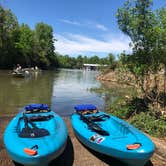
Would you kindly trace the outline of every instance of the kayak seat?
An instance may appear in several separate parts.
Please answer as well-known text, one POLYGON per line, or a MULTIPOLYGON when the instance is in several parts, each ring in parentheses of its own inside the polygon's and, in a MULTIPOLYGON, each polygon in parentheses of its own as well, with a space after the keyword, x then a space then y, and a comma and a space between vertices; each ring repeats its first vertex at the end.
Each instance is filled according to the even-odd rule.
POLYGON ((25 113, 27 114, 31 114, 35 113, 33 114, 38 113, 46 113, 51 111, 52 110, 47 110, 41 109, 43 110, 39 109, 34 109, 32 110, 26 110, 25 113))
POLYGON ((51 111, 48 106, 47 104, 31 104, 29 105, 28 105, 24 107, 25 111, 26 114, 40 112, 41 113, 50 112, 51 111))
POLYGON ((91 104, 83 104, 81 105, 77 105, 74 107, 77 113, 80 114, 84 115, 93 114, 97 113, 98 111, 96 107, 97 106, 95 106, 91 104))
POLYGON ((33 121, 31 122, 38 121, 47 121, 53 118, 55 116, 51 115, 45 116, 37 115, 39 116, 34 116, 28 117, 28 120, 33 121))

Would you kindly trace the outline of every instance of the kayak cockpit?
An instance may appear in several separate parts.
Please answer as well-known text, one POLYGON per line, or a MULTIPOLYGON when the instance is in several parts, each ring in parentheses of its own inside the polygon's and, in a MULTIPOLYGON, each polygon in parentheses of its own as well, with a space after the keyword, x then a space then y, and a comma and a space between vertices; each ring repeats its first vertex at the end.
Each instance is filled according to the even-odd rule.
POLYGON ((137 142, 138 140, 137 136, 129 124, 120 119, 97 110, 97 108, 93 105, 77 105, 76 107, 75 105, 76 113, 80 116, 80 120, 81 120, 87 124, 89 130, 94 131, 99 134, 107 137, 110 139, 118 140, 123 139, 126 143, 130 142, 131 143, 129 140, 129 138, 131 139, 132 137, 132 141, 137 142))

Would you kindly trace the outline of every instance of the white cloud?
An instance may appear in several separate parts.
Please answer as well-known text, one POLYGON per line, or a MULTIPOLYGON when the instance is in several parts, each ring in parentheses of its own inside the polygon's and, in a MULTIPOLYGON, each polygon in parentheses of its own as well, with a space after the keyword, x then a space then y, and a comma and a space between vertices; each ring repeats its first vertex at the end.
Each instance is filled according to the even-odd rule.
POLYGON ((82 26, 83 24, 80 23, 80 22, 68 20, 64 19, 60 19, 61 22, 69 24, 78 26, 82 26))
POLYGON ((108 31, 108 28, 101 24, 96 24, 96 28, 103 31, 108 31))
POLYGON ((75 55, 82 54, 86 55, 91 52, 92 53, 94 52, 99 54, 99 55, 103 53, 120 53, 123 51, 131 52, 131 48, 130 50, 129 45, 130 40, 122 34, 118 35, 116 36, 118 37, 112 37, 112 36, 108 34, 109 37, 102 40, 100 40, 90 37, 77 34, 67 33, 66 33, 62 35, 60 34, 55 34, 55 36, 58 40, 55 44, 56 51, 60 53, 61 54, 75 55))
POLYGON ((77 21, 75 21, 64 19, 60 19, 59 21, 64 23, 76 26, 80 26, 89 28, 93 28, 98 29, 104 31, 108 31, 108 28, 105 26, 99 23, 94 23, 89 21, 87 22, 82 23, 77 21))

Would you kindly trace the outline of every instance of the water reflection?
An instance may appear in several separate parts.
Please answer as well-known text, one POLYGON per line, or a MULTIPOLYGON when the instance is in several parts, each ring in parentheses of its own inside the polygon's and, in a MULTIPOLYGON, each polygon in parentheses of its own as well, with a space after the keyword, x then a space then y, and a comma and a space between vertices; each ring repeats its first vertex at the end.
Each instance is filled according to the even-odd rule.
POLYGON ((51 72, 44 72, 38 76, 34 75, 30 76, 32 77, 24 78, 18 78, 12 77, 9 73, 9 71, 0 71, 0 106, 1 104, 0 114, 7 113, 14 113, 18 111, 18 109, 24 106, 29 103, 46 103, 51 104, 52 85, 53 81, 53 73, 51 72))
POLYGON ((99 87, 100 83, 96 81, 95 77, 98 73, 93 71, 73 70, 68 70, 62 69, 55 71, 45 71, 41 73, 35 73, 31 77, 23 78, 15 78, 9 75, 9 71, 0 71, 0 104, 1 108, 0 110, 0 114, 9 113, 17 113, 18 109, 30 103, 46 103, 50 105, 52 110, 63 116, 68 116, 74 111, 73 107, 77 104, 87 103, 91 103, 97 105, 102 110, 104 102, 102 97, 93 92, 90 92, 89 89, 93 87, 99 87))
POLYGON ((96 81, 95 77, 97 74, 97 72, 93 71, 73 70, 60 70, 56 75, 54 78, 53 88, 52 99, 52 109, 59 114, 65 116, 71 115, 72 112, 73 114, 74 109, 73 109, 76 104, 81 104, 85 103, 89 104, 93 104, 97 105, 100 109, 103 108, 103 99, 100 97, 95 93, 90 92, 89 89, 93 87, 99 87, 100 83, 96 81))

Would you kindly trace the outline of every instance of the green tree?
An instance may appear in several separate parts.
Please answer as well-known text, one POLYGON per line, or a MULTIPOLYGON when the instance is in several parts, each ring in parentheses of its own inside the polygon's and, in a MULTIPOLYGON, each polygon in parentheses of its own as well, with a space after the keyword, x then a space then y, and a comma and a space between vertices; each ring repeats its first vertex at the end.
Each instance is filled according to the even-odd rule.
POLYGON ((6 9, 4 9, 1 5, 0 7, 0 67, 3 68, 7 68, 11 67, 14 59, 15 54, 16 56, 15 42, 17 42, 18 28, 18 23, 17 19, 13 13, 10 10, 6 9))
POLYGON ((76 60, 76 68, 82 68, 84 61, 84 57, 83 59, 82 55, 79 55, 76 60))
POLYGON ((164 94, 166 93, 161 93, 161 89, 159 89, 159 80, 158 74, 160 70, 164 66, 165 71, 164 80, 164 88, 166 84, 166 51, 165 47, 166 43, 166 8, 161 9, 156 12, 152 12, 151 8, 152 2, 151 0, 140 0, 130 1, 128 0, 125 4, 123 8, 118 9, 117 17, 119 26, 122 31, 130 37, 132 41, 132 45, 133 53, 129 55, 125 55, 121 58, 125 64, 124 66, 128 68, 128 69, 134 76, 136 81, 136 85, 138 85, 142 91, 142 95, 150 101, 155 105, 158 106, 160 102, 160 94, 164 94))
POLYGON ((17 43, 16 42, 16 46, 18 49, 19 50, 18 59, 17 63, 19 63, 23 65, 29 66, 29 65, 31 66, 32 57, 33 53, 34 39, 34 33, 29 27, 27 24, 22 24, 19 29, 19 39, 17 43))
POLYGON ((89 62, 93 64, 99 64, 100 59, 99 58, 96 54, 95 56, 93 56, 89 58, 89 62))
POLYGON ((154 26, 156 23, 155 15, 150 8, 151 4, 152 6, 152 1, 150 0, 138 0, 132 1, 128 0, 125 4, 123 8, 118 9, 117 17, 118 21, 119 28, 126 34, 131 38, 132 44, 133 53, 130 55, 128 55, 126 59, 127 59, 128 67, 135 77, 135 78, 143 93, 146 95, 147 89, 144 85, 149 76, 148 74, 151 70, 152 65, 154 68, 156 72, 157 70, 159 65, 156 54, 154 54, 154 46, 156 43, 156 38, 154 34, 155 29, 154 26))
POLYGON ((53 31, 52 27, 46 24, 42 23, 38 23, 35 28, 35 35, 37 43, 36 50, 36 54, 38 54, 38 60, 40 65, 44 67, 44 66, 47 67, 53 63, 54 64, 56 60, 56 56, 54 52, 55 48, 54 47, 54 40, 53 31))

